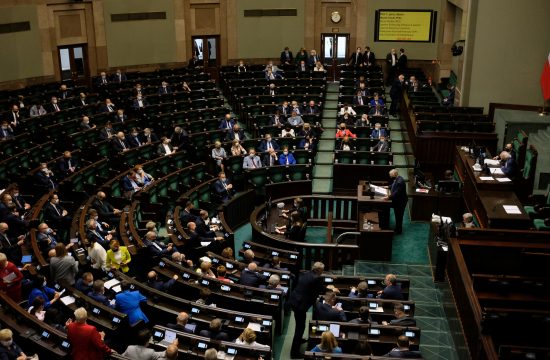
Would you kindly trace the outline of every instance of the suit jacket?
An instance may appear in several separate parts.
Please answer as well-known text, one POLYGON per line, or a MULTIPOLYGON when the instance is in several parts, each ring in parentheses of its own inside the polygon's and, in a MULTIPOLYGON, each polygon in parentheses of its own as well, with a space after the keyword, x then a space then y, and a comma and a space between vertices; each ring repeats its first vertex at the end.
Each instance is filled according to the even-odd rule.
POLYGON ((99 77, 98 77, 96 81, 96 85, 105 85, 109 83, 109 79, 106 77, 104 80, 101 76, 99 77))
POLYGON ((389 325, 401 326, 406 327, 416 327, 416 321, 415 319, 408 316, 404 316, 404 317, 392 320, 389 323, 389 325))
POLYGON ((375 55, 372 51, 370 52, 364 52, 363 57, 363 61, 365 65, 371 64, 372 65, 370 66, 375 65, 376 60, 375 55))
MULTIPOLYGON (((226 189, 224 185, 221 180, 218 179, 214 184, 214 188, 216 192, 216 193, 220 195, 224 201, 230 199, 235 191, 232 189, 226 189)), ((225 185, 229 185, 230 183, 226 178, 225 185)))
POLYGON ((419 359, 423 357, 419 351, 413 351, 409 350, 401 351, 399 349, 395 348, 385 355, 384 356, 392 358, 410 358, 419 359))
POLYGON ((161 87, 159 87, 158 92, 159 95, 167 94, 171 94, 172 92, 172 90, 170 86, 166 86, 164 89, 161 85, 161 87))
POLYGON ((129 324, 132 325, 136 324, 140 319, 146 323, 149 321, 147 317, 143 312, 140 307, 140 302, 146 302, 147 298, 138 291, 133 291, 127 290, 117 294, 115 297, 116 301, 116 309, 123 313, 128 315, 129 324))
POLYGON ((144 144, 139 137, 139 135, 135 137, 131 135, 129 135, 126 137, 126 141, 130 146, 132 148, 136 148, 144 144))
POLYGON ((178 147, 178 149, 184 147, 182 148, 188 147, 189 143, 189 138, 188 134, 186 130, 182 129, 181 133, 177 134, 174 132, 171 137, 170 140, 170 145, 173 146, 178 147))
POLYGON ((146 285, 162 292, 168 292, 168 290, 175 284, 176 280, 172 278, 165 282, 164 281, 156 280, 147 280, 146 285))
POLYGON ((321 60, 319 55, 314 55, 316 56, 309 55, 308 58, 307 65, 311 67, 315 66, 316 62, 321 60))
POLYGON ((155 240, 155 242, 148 240, 144 238, 143 241, 143 246, 146 247, 150 255, 154 257, 158 257, 165 256, 171 253, 168 249, 157 242, 155 240))
MULTIPOLYGON (((132 108, 135 110, 139 110, 141 108, 137 99, 134 99, 133 101, 132 108)), ((142 98, 142 103, 143 107, 149 106, 149 104, 145 98, 142 98)))
MULTIPOLYGON (((226 139, 228 141, 233 141, 235 138, 235 134, 233 130, 227 132, 226 139)), ((240 128, 238 132, 239 136, 239 140, 242 141, 246 139, 246 136, 243 130, 241 129, 240 128)))
POLYGON ((119 83, 120 83, 127 80, 127 78, 126 74, 122 73, 119 75, 115 73, 112 78, 112 82, 119 83))
POLYGON ((379 141, 375 147, 374 146, 374 151, 379 152, 388 152, 389 148, 389 144, 388 141, 379 141))
POLYGON ((286 122, 286 117, 281 114, 276 121, 275 115, 273 115, 270 117, 269 124, 271 126, 285 125, 287 121, 286 122), (278 124, 277 122, 278 119, 278 124))
POLYGON ((212 238, 216 236, 215 232, 210 230, 210 229, 205 223, 203 219, 199 217, 196 221, 196 231, 200 236, 205 237, 212 238))
MULTIPOLYGON (((58 168, 60 173, 65 177, 69 176, 70 175, 69 170, 69 160, 63 157, 58 163, 58 168)), ((76 159, 71 157, 70 160, 70 166, 73 167, 77 167, 77 163, 76 159)))
POLYGON ((407 56, 404 54, 403 54, 399 56, 397 65, 400 70, 403 70, 407 68, 407 56))
MULTIPOLYGON (((157 150, 157 154, 162 155, 168 154, 164 146, 164 144, 159 144, 157 150)), ((168 144, 168 148, 173 152, 173 146, 170 144, 168 144)))
MULTIPOLYGON (((389 66, 392 66, 392 54, 390 53, 388 53, 386 57, 386 61, 389 66)), ((399 59, 398 58, 398 54, 395 54, 395 66, 399 65, 398 64, 399 59)))
POLYGON ((293 61, 294 57, 293 58, 293 53, 290 51, 288 51, 288 58, 285 51, 282 51, 280 55, 280 62, 281 64, 285 64, 287 61, 290 65, 293 61))
POLYGON ((71 97, 72 97, 72 92, 69 90, 65 90, 67 91, 60 92, 58 96, 59 99, 67 99, 71 97))
POLYGON ((35 174, 36 185, 43 190, 46 191, 55 189, 57 186, 56 181, 55 183, 55 178, 51 176, 49 177, 45 175, 42 171, 40 171, 35 174))
POLYGON ((271 164, 271 157, 269 153, 267 153, 263 155, 262 163, 265 167, 278 165, 279 164, 279 160, 277 156, 277 158, 273 158, 273 164, 271 164))
POLYGON ((291 293, 289 302, 294 311, 306 312, 315 302, 319 295, 325 291, 325 287, 323 283, 323 278, 311 271, 299 274, 297 285, 291 293))
POLYGON ((9 128, 5 130, 1 129, 0 130, 0 138, 3 139, 7 139, 15 137, 13 131, 9 128))
POLYGON ((149 136, 145 136, 145 134, 140 134, 140 141, 144 144, 155 142, 156 142, 159 140, 155 133, 150 133, 150 135, 149 136))
POLYGON ((112 145, 115 151, 120 152, 124 150, 125 149, 130 149, 130 146, 125 138, 122 140, 117 138, 112 140, 112 145))
POLYGON ((408 199, 406 191, 406 182, 401 176, 397 176, 390 188, 391 190, 391 194, 390 198, 392 202, 392 207, 403 207, 407 204, 408 199))
POLYGON ((99 107, 99 112, 102 113, 108 113, 106 112, 112 113, 116 112, 117 108, 112 104, 109 105, 109 106, 106 104, 102 104, 100 108, 99 107))
POLYGON ((111 135, 111 137, 109 137, 108 133, 108 129, 106 128, 102 128, 100 131, 99 137, 104 140, 111 138, 112 140, 112 136, 114 136, 115 135, 115 131, 113 129, 109 129, 109 131, 111 135))
POLYGON ((339 311, 335 309, 330 305, 325 303, 321 300, 316 303, 316 311, 315 315, 316 315, 315 319, 323 321, 330 321, 343 322, 347 321, 346 315, 344 311, 339 311))
POLYGON ((227 333, 221 331, 217 332, 212 331, 208 330, 201 330, 199 334, 200 336, 207 337, 214 340, 227 341, 229 340, 229 337, 227 333))
POLYGON ((20 264, 22 254, 21 247, 17 244, 19 240, 15 237, 11 237, 7 234, 0 234, 0 252, 4 252, 8 259, 8 260, 16 264, 20 264))
POLYGON ((287 117, 291 116, 291 111, 292 111, 290 106, 284 106, 282 105, 278 107, 278 108, 280 112, 281 116, 285 116, 287 117))
POLYGON ((122 117, 116 114, 113 117, 113 123, 124 123, 128 121, 128 119, 127 115, 122 115, 122 117))
MULTIPOLYGON (((169 323, 165 326, 168 328, 178 331, 186 333, 192 334, 194 333, 191 329, 190 327, 175 323, 169 323)), ((189 324, 187 325, 192 325, 196 326, 196 324, 187 323, 189 324)))
POLYGON ((254 158, 250 158, 250 156, 245 156, 243 159, 243 168, 246 169, 261 168, 262 166, 262 164, 259 156, 255 155, 254 158))
POLYGON ((114 211, 114 207, 108 202, 104 200, 102 201, 96 198, 93 202, 91 207, 98 211, 98 215, 100 220, 104 221, 112 216, 114 211))
POLYGON ((90 241, 93 239, 96 242, 104 247, 108 247, 108 242, 105 238, 105 234, 102 234, 96 230, 95 231, 91 230, 87 230, 86 234, 86 238, 90 241))
POLYGON ((195 215, 189 212, 184 209, 182 209, 182 211, 180 213, 180 221, 183 227, 186 227, 189 222, 196 222, 198 217, 198 216, 195 215))
POLYGON ((152 360, 165 359, 164 355, 166 351, 161 351, 157 352, 153 349, 140 345, 129 345, 125 351, 122 355, 134 360, 152 360))
POLYGON ((384 107, 384 102, 380 97, 377 102, 373 99, 369 102, 369 105, 373 107, 374 107, 378 104, 380 107, 384 107))
POLYGON ((92 291, 92 292, 88 294, 88 296, 96 301, 112 308, 113 307, 110 302, 108 298, 103 294, 96 293, 92 291))
POLYGON ((244 269, 241 273, 240 280, 240 284, 246 286, 257 287, 261 284, 265 283, 266 279, 263 275, 257 272, 254 272, 247 269, 244 269))
POLYGON ((319 108, 316 106, 311 107, 308 105, 302 109, 302 114, 318 114, 319 112, 319 108))
POLYGON ((507 176, 509 177, 513 177, 516 175, 517 169, 517 164, 514 158, 510 157, 504 164, 501 168, 502 172, 507 176))
POLYGON ((385 128, 380 128, 379 130, 375 129, 374 128, 371 132, 370 138, 373 139, 378 139, 382 136, 383 136, 387 137, 387 133, 385 128))
POLYGON ((403 90, 403 84, 399 79, 395 79, 390 90, 390 96, 392 99, 392 100, 397 98, 402 94, 403 90))
POLYGON ((67 338, 71 345, 71 356, 73 359, 86 360, 102 360, 106 355, 111 353, 111 349, 102 341, 99 333, 95 327, 91 325, 72 322, 67 327, 67 338))
POLYGON ((296 161, 292 153, 287 154, 289 155, 284 155, 284 153, 279 155, 279 164, 282 165, 287 165, 287 159, 288 161, 288 165, 292 165, 296 164, 296 161))
MULTIPOLYGON (((268 151, 268 143, 265 139, 261 141, 258 149, 260 152, 264 152, 268 151)), ((279 146, 277 142, 273 139, 271 139, 270 144, 271 142, 271 146, 275 151, 279 150, 279 146)))
POLYGON ((233 127, 235 123, 233 119, 230 119, 228 122, 225 118, 220 121, 220 124, 218 128, 223 130, 232 131, 233 127))
POLYGON ((363 54, 361 53, 353 52, 349 59, 348 63, 353 66, 358 66, 361 64, 363 64, 363 54))
POLYGON ((353 105, 359 105, 359 106, 363 105, 367 105, 368 103, 368 99, 366 96, 362 96, 359 98, 356 94, 353 98, 353 105))
POLYGON ((45 221, 47 222, 51 222, 57 225, 59 225, 63 219, 62 212, 63 214, 63 207, 59 205, 55 205, 50 202, 48 202, 44 207, 43 212, 45 221))

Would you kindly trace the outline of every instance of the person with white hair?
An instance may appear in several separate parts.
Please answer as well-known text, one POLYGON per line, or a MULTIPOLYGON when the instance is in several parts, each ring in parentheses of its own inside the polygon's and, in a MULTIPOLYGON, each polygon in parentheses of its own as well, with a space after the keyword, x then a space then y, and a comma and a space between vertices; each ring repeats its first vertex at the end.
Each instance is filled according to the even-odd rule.
POLYGON ((406 207, 408 200, 406 189, 406 183, 404 179, 399 174, 397 169, 392 169, 389 173, 390 177, 393 181, 390 187, 390 191, 389 195, 384 199, 391 200, 394 211, 395 223, 395 234, 402 234, 402 226, 403 218, 406 207))
POLYGON ((0 330, 0 357, 3 359, 12 359, 21 360, 30 359, 23 351, 13 340, 13 332, 8 328, 0 330))
POLYGON ((210 348, 206 350, 204 354, 204 360, 217 360, 218 356, 218 354, 217 350, 213 348, 210 348))
POLYGON ((105 332, 98 332, 94 326, 87 324, 87 312, 85 308, 81 307, 74 310, 75 319, 73 322, 70 318, 66 323, 67 331, 67 338, 71 345, 71 358, 81 360, 101 360, 113 351, 104 343, 105 332))

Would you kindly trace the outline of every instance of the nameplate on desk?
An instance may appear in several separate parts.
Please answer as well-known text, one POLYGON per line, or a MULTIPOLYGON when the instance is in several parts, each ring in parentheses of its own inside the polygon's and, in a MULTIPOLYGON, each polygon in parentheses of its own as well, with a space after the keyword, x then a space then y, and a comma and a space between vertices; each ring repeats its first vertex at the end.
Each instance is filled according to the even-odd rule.
POLYGON ((497 178, 495 179, 499 182, 509 182, 513 181, 509 178, 505 177, 501 178, 497 178))
POLYGON ((491 168, 489 169, 491 174, 498 175, 504 175, 503 171, 499 168, 491 168))
POLYGON ((418 193, 425 193, 425 194, 429 193, 429 189, 427 189, 417 188, 416 191, 418 193))
POLYGON ((479 179, 483 181, 491 181, 496 180, 493 177, 489 176, 480 176, 479 179))
POLYGON ((514 205, 503 205, 503 207, 506 213, 509 214, 521 214, 521 211, 518 206, 514 205))

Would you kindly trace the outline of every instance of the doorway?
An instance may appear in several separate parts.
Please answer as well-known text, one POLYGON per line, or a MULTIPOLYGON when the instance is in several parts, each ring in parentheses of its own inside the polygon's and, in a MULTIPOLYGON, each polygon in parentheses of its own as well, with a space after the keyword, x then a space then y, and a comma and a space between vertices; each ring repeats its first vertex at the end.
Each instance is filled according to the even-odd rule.
POLYGON ((210 74, 213 79, 217 80, 218 74, 218 67, 220 64, 220 45, 219 36, 197 36, 192 38, 193 50, 193 55, 197 56, 198 60, 203 62, 204 71, 210 74))
POLYGON ((61 78, 62 82, 73 80, 75 85, 81 85, 89 83, 89 73, 87 51, 87 44, 80 44, 78 45, 74 45, 58 47, 59 62, 61 78))
POLYGON ((321 56, 323 60, 323 63, 327 65, 327 78, 336 81, 336 77, 338 73, 338 65, 345 64, 347 59, 347 55, 349 47, 350 38, 350 34, 321 34, 321 56))

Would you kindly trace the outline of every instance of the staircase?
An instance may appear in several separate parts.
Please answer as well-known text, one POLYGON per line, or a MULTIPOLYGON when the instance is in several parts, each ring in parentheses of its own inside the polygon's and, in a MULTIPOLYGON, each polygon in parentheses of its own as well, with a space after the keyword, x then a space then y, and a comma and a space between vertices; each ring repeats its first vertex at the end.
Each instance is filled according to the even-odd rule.
POLYGON ((344 266, 342 270, 342 275, 357 276, 378 276, 392 272, 400 277, 410 279, 410 300, 415 301, 415 318, 418 326, 421 330, 420 349, 424 359, 429 360, 451 360, 468 359, 469 357, 460 329, 449 288, 447 283, 435 284, 432 279, 431 269, 429 265, 396 264, 364 261, 356 261, 354 265, 344 266))
POLYGON ((313 194, 329 194, 332 192, 333 164, 334 153, 338 95, 339 91, 339 82, 327 82, 327 91, 322 118, 322 126, 325 130, 322 134, 319 141, 317 152, 314 163, 313 174, 313 182, 312 184, 313 194))

